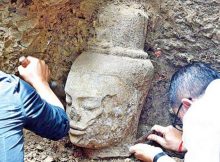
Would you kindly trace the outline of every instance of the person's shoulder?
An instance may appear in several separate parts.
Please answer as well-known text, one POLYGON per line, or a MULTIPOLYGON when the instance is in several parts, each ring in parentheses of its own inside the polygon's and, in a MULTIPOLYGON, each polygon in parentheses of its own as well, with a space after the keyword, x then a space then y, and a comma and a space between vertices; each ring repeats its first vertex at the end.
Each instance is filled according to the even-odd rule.
POLYGON ((218 79, 216 79, 212 81, 209 85, 210 86, 220 86, 220 78, 218 79))
POLYGON ((10 89, 8 88, 16 87, 20 79, 20 78, 12 74, 8 74, 4 72, 0 71, 0 86, 5 89, 10 89))
POLYGON ((210 83, 206 89, 205 93, 208 94, 213 94, 220 93, 220 79, 216 79, 214 80, 210 83))
POLYGON ((6 73, 2 71, 0 71, 0 78, 1 82, 3 80, 15 80, 13 79, 17 80, 19 78, 15 76, 16 75, 6 73))
POLYGON ((0 71, 0 77, 1 81, 3 77, 4 78, 8 76, 8 74, 4 73, 6 72, 0 71))
MULTIPOLYGON (((209 105, 209 107, 214 107, 213 108, 217 106, 215 105, 219 105, 220 105, 220 79, 215 79, 217 80, 214 80, 210 83, 206 89, 205 94, 204 92, 203 98, 204 102, 208 103, 209 105)), ((212 108, 210 108, 208 108, 210 109, 212 108)), ((220 107, 218 106, 217 107, 220 107)))
POLYGON ((216 129, 213 131, 218 131, 220 132, 219 122, 220 122, 219 114, 220 102, 220 79, 215 79, 217 80, 212 81, 207 88, 204 97, 204 101, 203 105, 206 105, 206 111, 203 112, 205 112, 204 119, 205 117, 207 122, 208 120, 210 124, 211 123, 213 128, 216 129))

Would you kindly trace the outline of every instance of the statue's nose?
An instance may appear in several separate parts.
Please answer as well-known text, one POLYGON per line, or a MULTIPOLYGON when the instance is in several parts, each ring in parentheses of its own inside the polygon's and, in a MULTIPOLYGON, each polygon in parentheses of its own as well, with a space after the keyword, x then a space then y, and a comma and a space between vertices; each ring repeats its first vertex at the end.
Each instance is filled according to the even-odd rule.
POLYGON ((79 112, 77 112, 75 107, 73 106, 71 106, 70 117, 70 118, 76 122, 79 122, 81 120, 81 116, 79 112))
POLYGON ((80 116, 77 112, 75 115, 75 119, 78 123, 81 119, 81 114, 80 116))

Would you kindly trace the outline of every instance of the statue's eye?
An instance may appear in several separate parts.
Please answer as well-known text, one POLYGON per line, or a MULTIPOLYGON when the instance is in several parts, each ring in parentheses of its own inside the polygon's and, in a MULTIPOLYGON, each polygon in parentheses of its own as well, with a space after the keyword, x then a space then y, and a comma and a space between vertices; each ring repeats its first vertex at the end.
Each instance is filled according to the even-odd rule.
POLYGON ((67 92, 66 95, 66 102, 68 106, 71 106, 72 104, 72 98, 67 92))
POLYGON ((81 107, 87 110, 92 110, 100 107, 101 105, 101 100, 102 100, 100 96, 100 98, 94 97, 80 97, 82 98, 78 98, 80 106, 81 107))

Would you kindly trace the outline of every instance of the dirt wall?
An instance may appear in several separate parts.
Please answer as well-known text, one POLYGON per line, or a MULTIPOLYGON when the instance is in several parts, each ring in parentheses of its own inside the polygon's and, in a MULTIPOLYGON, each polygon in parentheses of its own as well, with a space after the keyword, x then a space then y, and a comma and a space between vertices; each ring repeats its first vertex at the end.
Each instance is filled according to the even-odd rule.
POLYGON ((150 128, 145 125, 150 126, 156 123, 165 125, 169 123, 169 115, 167 109, 169 106, 167 100, 167 92, 171 75, 181 66, 194 61, 201 61, 210 64, 219 71, 220 69, 220 20, 219 18, 220 0, 212 0, 208 1, 204 0, 181 0, 175 1, 171 0, 151 1, 150 0, 145 3, 146 10, 148 10, 151 14, 150 18, 151 22, 148 28, 148 33, 146 37, 146 44, 145 49, 149 54, 156 68, 156 72, 154 82, 143 111, 141 118, 140 128, 147 129, 150 128))

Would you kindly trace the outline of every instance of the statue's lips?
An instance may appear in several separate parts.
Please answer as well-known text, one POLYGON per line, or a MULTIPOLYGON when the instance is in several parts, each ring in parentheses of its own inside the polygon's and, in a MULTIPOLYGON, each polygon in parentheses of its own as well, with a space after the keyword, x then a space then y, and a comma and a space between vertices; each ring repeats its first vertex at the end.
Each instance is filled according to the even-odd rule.
POLYGON ((70 134, 73 135, 77 136, 82 135, 86 133, 86 131, 77 130, 72 128, 70 128, 70 134))
POLYGON ((70 120, 70 131, 69 131, 71 135, 73 135, 77 136, 82 135, 86 133, 86 128, 87 130, 88 125, 84 125, 77 123, 72 120, 70 120))

